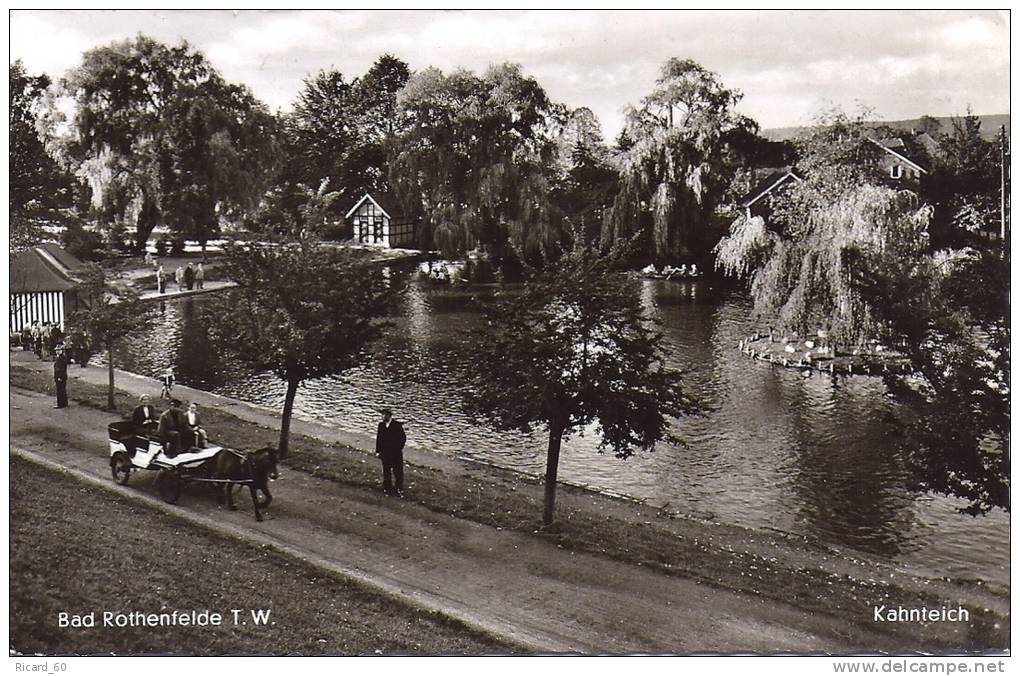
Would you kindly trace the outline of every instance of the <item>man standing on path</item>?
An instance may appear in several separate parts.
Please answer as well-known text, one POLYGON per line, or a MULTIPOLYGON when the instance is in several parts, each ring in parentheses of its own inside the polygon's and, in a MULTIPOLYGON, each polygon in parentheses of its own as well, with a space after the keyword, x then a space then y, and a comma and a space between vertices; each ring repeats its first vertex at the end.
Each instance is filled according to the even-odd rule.
POLYGON ((385 492, 390 495, 396 494, 403 495, 403 460, 402 453, 406 440, 406 436, 402 424, 392 418, 392 412, 389 408, 385 408, 381 410, 383 417, 377 428, 376 453, 381 458, 383 469, 383 487, 385 492))
POLYGON ((202 262, 199 262, 196 269, 195 274, 195 278, 196 286, 199 290, 203 289, 204 279, 204 271, 202 262))
POLYGON ((64 408, 68 406, 67 389, 66 390, 67 383, 69 358, 65 353, 63 344, 56 345, 56 355, 53 367, 57 403, 55 408, 64 408))

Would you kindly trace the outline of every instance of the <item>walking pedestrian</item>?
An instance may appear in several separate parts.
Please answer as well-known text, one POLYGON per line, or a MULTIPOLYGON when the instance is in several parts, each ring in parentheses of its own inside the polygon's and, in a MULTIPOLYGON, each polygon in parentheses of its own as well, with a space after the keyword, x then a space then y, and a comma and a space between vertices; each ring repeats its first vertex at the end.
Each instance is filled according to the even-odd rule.
POLYGON ((166 281, 166 277, 164 269, 161 263, 158 267, 156 274, 157 284, 158 290, 160 294, 165 293, 166 281))
POLYGON ((175 272, 175 280, 177 284, 178 291, 182 291, 184 288, 184 271, 182 266, 178 266, 175 272))
POLYGON ((166 399, 171 399, 175 381, 174 370, 172 366, 168 366, 164 373, 162 381, 162 385, 161 398, 166 399))
POLYGON ((67 379, 67 371, 69 359, 65 353, 63 344, 56 346, 56 355, 53 368, 57 402, 55 408, 64 408, 68 406, 67 389, 66 391, 67 379))
POLYGON ((391 409, 385 408, 380 411, 383 417, 377 426, 376 453, 380 458, 383 468, 383 490, 390 495, 403 495, 403 459, 402 452, 407 439, 402 423, 393 419, 391 409))
POLYGON ((196 269, 195 274, 195 278, 196 286, 199 290, 203 289, 204 279, 204 273, 203 264, 199 262, 196 269))
POLYGON ((193 289, 195 278, 195 272, 190 262, 189 262, 186 267, 184 271, 184 279, 186 286, 189 291, 193 289))

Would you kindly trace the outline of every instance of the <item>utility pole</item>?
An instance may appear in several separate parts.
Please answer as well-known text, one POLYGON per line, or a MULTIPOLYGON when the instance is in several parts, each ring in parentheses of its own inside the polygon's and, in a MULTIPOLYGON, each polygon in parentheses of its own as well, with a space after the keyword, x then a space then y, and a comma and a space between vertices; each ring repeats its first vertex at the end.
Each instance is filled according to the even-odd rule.
POLYGON ((1005 125, 1000 125, 1000 237, 1004 247, 1008 247, 1007 241, 1008 225, 1008 219, 1007 189, 1009 184, 1008 169, 1008 164, 1010 153, 1007 149, 1007 140, 1006 136, 1005 125))

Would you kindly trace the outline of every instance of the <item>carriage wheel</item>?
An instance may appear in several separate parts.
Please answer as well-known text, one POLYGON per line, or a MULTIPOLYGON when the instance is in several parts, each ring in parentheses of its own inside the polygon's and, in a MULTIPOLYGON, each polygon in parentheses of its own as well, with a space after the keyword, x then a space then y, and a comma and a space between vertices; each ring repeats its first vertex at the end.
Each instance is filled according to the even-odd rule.
POLYGON ((125 485, 127 484, 131 472, 132 466, 130 461, 125 453, 116 453, 111 460, 111 472, 114 479, 118 484, 125 485))
POLYGON ((176 472, 164 470, 160 470, 157 475, 156 480, 157 487, 160 497, 166 502, 170 504, 176 504, 181 492, 181 482, 180 478, 176 472))

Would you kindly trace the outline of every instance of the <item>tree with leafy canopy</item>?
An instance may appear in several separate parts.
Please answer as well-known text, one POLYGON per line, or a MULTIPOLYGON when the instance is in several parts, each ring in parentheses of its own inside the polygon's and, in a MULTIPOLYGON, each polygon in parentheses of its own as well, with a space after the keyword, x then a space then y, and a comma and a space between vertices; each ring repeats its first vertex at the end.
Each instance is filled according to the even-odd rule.
POLYGON ((351 95, 358 136, 351 163, 352 173, 362 177, 365 182, 363 192, 388 189, 387 161, 387 146, 405 127, 405 121, 398 113, 398 95, 412 75, 406 63, 390 54, 383 54, 364 75, 353 82, 351 95))
POLYGON ((364 75, 348 83, 342 73, 334 69, 322 71, 306 80, 289 118, 288 131, 288 161, 295 182, 315 185, 327 178, 333 190, 341 195, 334 205, 341 212, 363 194, 387 188, 386 161, 386 144, 401 128, 401 119, 397 113, 397 94, 411 76, 406 63, 389 54, 383 54, 364 75))
POLYGON ((727 148, 734 137, 757 131, 756 123, 734 111, 741 93, 724 87, 715 74, 693 61, 671 58, 664 64, 655 87, 638 108, 628 110, 621 141, 625 147, 618 160, 622 179, 619 192, 605 221, 602 239, 607 243, 628 239, 636 233, 645 232, 644 247, 660 259, 701 255, 709 239, 706 231, 712 224, 713 214, 736 169, 736 164, 728 159, 727 148))
POLYGON ((115 348, 122 340, 143 330, 151 318, 153 309, 152 304, 141 299, 138 293, 127 285, 119 284, 98 264, 88 263, 77 273, 81 281, 76 291, 81 301, 80 308, 71 314, 66 321, 68 335, 77 335, 84 338, 73 347, 89 356, 105 350, 108 370, 107 409, 115 410, 114 392, 115 388, 115 348))
POLYGON ((321 243, 321 231, 329 219, 330 206, 338 194, 327 192, 324 181, 319 190, 307 192, 300 223, 279 224, 273 231, 261 233, 263 241, 228 243, 220 268, 225 277, 239 285, 219 305, 220 320, 210 329, 214 338, 223 349, 256 372, 272 372, 286 384, 279 444, 281 458, 287 455, 293 405, 300 384, 306 380, 334 375, 363 364, 370 355, 366 348, 382 334, 384 317, 395 297, 396 288, 381 269, 362 252, 321 243))
POLYGON ((1000 251, 966 249, 919 257, 908 251, 887 251, 868 259, 867 272, 862 281, 863 295, 871 302, 884 340, 901 344, 913 367, 911 375, 887 374, 883 377, 890 392, 899 403, 900 428, 896 440, 910 467, 912 487, 964 499, 963 511, 977 516, 995 508, 1010 509, 1010 364, 1009 261, 1000 251))
POLYGON ((628 457, 637 449, 651 449, 660 439, 674 440, 670 430, 671 419, 698 411, 697 403, 683 391, 679 374, 666 366, 661 335, 655 332, 643 310, 635 279, 612 271, 620 263, 622 247, 599 254, 576 233, 573 247, 539 270, 532 269, 522 289, 504 289, 487 312, 487 327, 478 334, 471 362, 477 367, 467 401, 468 409, 500 429, 529 432, 543 427, 548 433, 543 521, 547 527, 553 523, 558 465, 562 440, 594 425, 600 448, 609 448, 620 458, 628 457))
MULTIPOLYGON (((613 164, 610 150, 604 140, 598 119, 590 109, 583 107, 570 112, 557 141, 557 164, 550 191, 550 203, 556 214, 567 223, 582 227, 585 241, 597 241, 605 214, 612 204, 619 184, 619 174, 613 164)), ((569 233, 571 226, 564 226, 563 233, 569 233)))
POLYGON ((51 92, 47 112, 41 121, 51 152, 91 188, 93 206, 104 223, 129 223, 136 228, 135 245, 142 246, 157 223, 166 222, 181 238, 190 237, 203 241, 217 230, 221 217, 237 219, 256 205, 276 167, 276 121, 245 87, 227 83, 202 55, 184 43, 171 47, 139 34, 134 40, 117 42, 85 52, 80 65, 70 70, 51 92), (68 103, 75 110, 70 120, 64 116, 68 103))
POLYGON ((540 85, 513 63, 492 66, 481 77, 463 69, 446 75, 433 67, 413 75, 398 97, 398 115, 407 126, 392 142, 389 165, 391 183, 411 213, 424 216, 423 247, 436 246, 448 255, 457 255, 479 246, 499 261, 515 257, 515 251, 534 256, 557 239, 559 234, 547 204, 551 166, 555 150, 554 130, 562 117, 562 108, 552 103, 540 85))
POLYGON ((65 221, 65 211, 73 206, 73 180, 48 154, 37 128, 37 111, 51 82, 46 75, 30 76, 20 60, 10 65, 9 82, 10 91, 9 128, 10 187, 9 194, 10 245, 13 250, 40 242, 42 235, 41 225, 48 223, 65 221))
POLYGON ((936 213, 937 232, 941 243, 958 246, 968 241, 967 233, 999 229, 1000 210, 999 197, 1001 164, 998 147, 981 136, 981 120, 968 110, 967 115, 952 120, 949 132, 940 136, 932 174, 927 184, 927 194, 938 206, 936 213))

